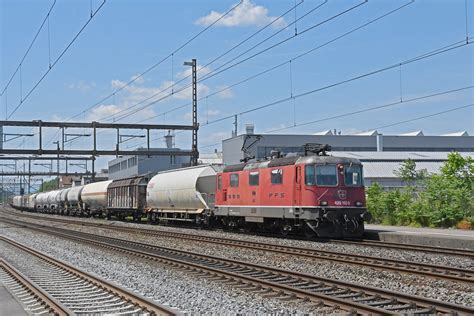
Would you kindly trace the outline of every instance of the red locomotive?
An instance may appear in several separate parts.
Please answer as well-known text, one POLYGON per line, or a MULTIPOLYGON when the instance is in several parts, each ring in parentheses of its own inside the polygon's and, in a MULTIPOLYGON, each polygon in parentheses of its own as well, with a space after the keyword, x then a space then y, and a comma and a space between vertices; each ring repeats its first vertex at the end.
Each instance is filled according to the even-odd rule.
POLYGON ((294 231, 302 231, 309 236, 315 235, 319 237, 361 237, 364 231, 364 220, 368 220, 370 216, 365 207, 365 196, 361 163, 357 159, 327 156, 326 152, 330 146, 306 146, 305 156, 279 157, 264 161, 227 166, 217 177, 216 204, 214 215, 222 219, 227 226, 245 227, 250 223, 265 229, 278 229, 284 234, 294 231))

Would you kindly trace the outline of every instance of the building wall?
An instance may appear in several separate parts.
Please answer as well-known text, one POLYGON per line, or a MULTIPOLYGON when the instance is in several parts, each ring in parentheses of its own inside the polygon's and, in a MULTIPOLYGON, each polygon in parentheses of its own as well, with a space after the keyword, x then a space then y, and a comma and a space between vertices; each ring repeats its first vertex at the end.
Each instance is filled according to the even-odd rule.
MULTIPOLYGON (((373 151, 377 151, 377 135, 365 136, 357 135, 271 135, 264 135, 254 146, 250 148, 251 155, 255 155, 256 159, 262 159, 270 156, 271 150, 279 150, 284 153, 293 152, 302 152, 304 143, 319 143, 331 145, 333 151, 348 151, 352 152, 363 151, 368 152, 373 151)), ((382 151, 403 152, 409 151, 414 152, 448 152, 452 151, 465 152, 474 152, 474 136, 403 136, 381 135, 382 151)), ((239 136, 224 140, 222 145, 223 151, 223 161, 226 165, 239 163, 243 156, 241 149, 245 139, 246 135, 237 135, 239 136)), ((251 143, 256 136, 252 134, 246 143, 251 143)))
POLYGON ((148 173, 152 173, 162 171, 188 166, 190 162, 190 156, 153 156, 149 157, 143 156, 123 156, 110 161, 108 162, 109 170, 109 179, 113 180, 127 178, 148 173))

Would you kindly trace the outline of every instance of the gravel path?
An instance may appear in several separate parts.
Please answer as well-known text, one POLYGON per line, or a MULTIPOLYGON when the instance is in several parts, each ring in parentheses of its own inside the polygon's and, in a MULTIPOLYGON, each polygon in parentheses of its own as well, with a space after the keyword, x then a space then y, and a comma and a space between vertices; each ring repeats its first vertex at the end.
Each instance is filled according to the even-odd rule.
MULTIPOLYGON (((284 302, 272 299, 263 298, 241 290, 235 289, 223 283, 214 282, 157 264, 153 262, 90 246, 33 232, 20 228, 4 227, 0 231, 0 235, 8 237, 67 262, 81 269, 98 275, 155 300, 163 304, 167 304, 187 313, 232 314, 284 314, 335 313, 334 309, 326 308, 316 310, 312 306, 299 302, 284 302)), ((0 241, 0 255, 20 269, 28 269, 29 263, 22 254, 0 241)))

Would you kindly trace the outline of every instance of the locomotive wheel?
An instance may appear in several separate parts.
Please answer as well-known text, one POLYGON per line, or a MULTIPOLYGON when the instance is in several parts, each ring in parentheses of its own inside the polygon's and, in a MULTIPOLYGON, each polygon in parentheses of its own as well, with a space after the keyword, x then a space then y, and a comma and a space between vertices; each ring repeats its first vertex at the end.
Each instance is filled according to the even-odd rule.
POLYGON ((306 225, 303 229, 303 232, 307 240, 308 239, 314 239, 317 235, 311 228, 306 225))

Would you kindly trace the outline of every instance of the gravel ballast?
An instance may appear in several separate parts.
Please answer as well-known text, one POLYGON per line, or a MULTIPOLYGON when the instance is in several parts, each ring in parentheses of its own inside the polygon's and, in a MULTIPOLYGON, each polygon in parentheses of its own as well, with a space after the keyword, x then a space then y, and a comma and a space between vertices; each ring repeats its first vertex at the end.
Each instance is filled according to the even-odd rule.
MULTIPOLYGON (((192 313, 231 314, 299 314, 327 312, 335 312, 330 308, 317 309, 309 304, 305 304, 300 301, 292 302, 286 302, 254 295, 250 292, 237 289, 223 283, 213 282, 196 275, 192 275, 146 260, 74 242, 19 228, 0 228, 0 234, 69 263, 88 272, 96 274, 108 280, 112 281, 163 304, 176 308, 183 312, 192 313)), ((21 270, 28 269, 28 261, 17 251, 3 242, 0 242, 0 255, 21 270)))
MULTIPOLYGON (((151 237, 136 233, 126 233, 93 227, 89 227, 69 224, 66 228, 91 233, 114 237, 182 250, 192 251, 204 254, 238 260, 295 271, 311 274, 322 277, 373 286, 374 287, 403 292, 412 295, 427 297, 442 301, 469 306, 474 305, 473 287, 466 284, 434 279, 420 276, 404 274, 321 260, 316 260, 246 249, 232 247, 167 237, 151 237)), ((152 229, 210 236, 248 240, 294 246, 335 251, 346 253, 354 253, 377 257, 400 259, 405 261, 422 262, 447 266, 455 266, 469 269, 473 267, 473 261, 466 258, 451 256, 428 254, 412 251, 405 251, 354 245, 345 245, 273 238, 216 231, 207 231, 161 226, 141 225, 129 223, 105 221, 94 219, 79 219, 87 222, 91 221, 123 226, 134 227, 138 229, 152 229)), ((48 222, 28 219, 43 224, 48 222)), ((50 224, 58 225, 58 223, 50 222, 50 224)))

